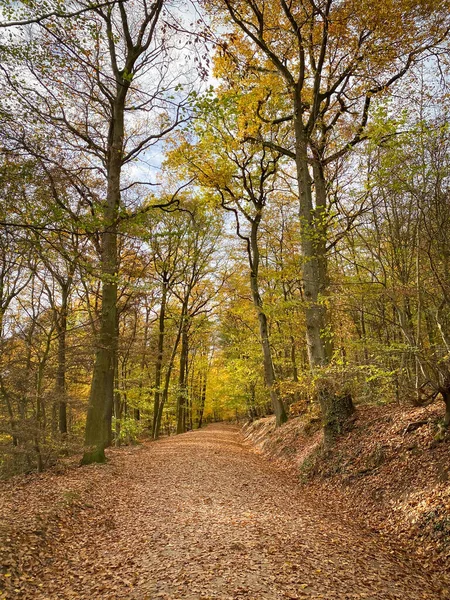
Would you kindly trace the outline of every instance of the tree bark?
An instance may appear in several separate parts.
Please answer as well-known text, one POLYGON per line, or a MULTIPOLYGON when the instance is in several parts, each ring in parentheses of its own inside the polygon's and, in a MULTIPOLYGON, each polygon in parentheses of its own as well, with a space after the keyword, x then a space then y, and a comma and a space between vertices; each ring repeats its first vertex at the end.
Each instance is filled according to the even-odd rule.
MULTIPOLYGON (((121 443, 121 439, 123 404, 121 398, 119 375, 119 359, 118 352, 114 352, 114 379, 115 383, 113 411, 115 419, 114 446, 119 447, 121 443)), ((118 335, 118 323, 116 326, 116 335, 118 335)))
POLYGON ((113 117, 110 127, 110 139, 107 169, 108 180, 106 200, 104 204, 103 215, 104 230, 102 234, 101 264, 102 276, 102 299, 100 331, 89 400, 85 436, 85 450, 81 464, 88 464, 94 462, 105 462, 105 448, 110 445, 112 434, 111 428, 114 387, 114 357, 117 347, 116 323, 117 319, 117 275, 118 267, 117 244, 117 222, 120 203, 120 182, 124 134, 124 113, 126 86, 122 86, 118 93, 118 98, 115 104, 113 117))
POLYGON ((158 439, 160 432, 161 427, 163 410, 168 398, 171 376, 176 355, 179 343, 181 338, 182 328, 184 319, 184 315, 185 307, 183 306, 180 324, 178 329, 177 336, 175 340, 174 344, 165 376, 164 386, 161 401, 159 407, 154 437, 154 439, 158 439))
POLYGON ((251 223, 251 228, 250 245, 248 249, 250 268, 250 281, 253 303, 258 313, 258 317, 260 336, 260 340, 263 352, 263 361, 264 365, 265 381, 270 393, 272 407, 275 413, 277 426, 280 426, 287 421, 287 416, 284 405, 279 396, 276 386, 276 380, 269 338, 267 317, 263 309, 262 299, 259 290, 259 280, 258 278, 260 258, 258 244, 258 230, 261 217, 260 211, 251 223))
POLYGON ((199 430, 202 427, 204 411, 206 398, 207 384, 207 374, 205 374, 203 378, 203 380, 201 384, 201 391, 200 404, 198 418, 198 424, 197 426, 199 430))
POLYGON ((441 394, 445 404, 446 408, 444 419, 444 428, 448 428, 450 424, 450 387, 441 390, 441 394))
MULTIPOLYGON (((314 220, 315 212, 313 202, 311 180, 308 163, 307 137, 302 118, 302 110, 301 95, 296 86, 293 93, 294 99, 294 118, 296 166, 299 200, 300 235, 301 251, 303 260, 302 271, 302 285, 305 302, 305 308, 306 338, 310 368, 314 372, 319 368, 327 365, 329 361, 324 335, 326 323, 326 310, 325 305, 320 303, 319 295, 327 288, 325 244, 314 240, 321 232, 314 220)), ((325 387, 319 391, 319 401, 321 408, 324 430, 324 440, 326 445, 332 442, 337 434, 341 432, 345 422, 354 410, 353 404, 350 397, 341 398, 325 387)), ((319 202, 320 216, 323 217, 323 198, 320 196, 327 192, 319 189, 319 202)))
POLYGON ((185 316, 182 327, 181 342, 180 364, 179 373, 177 404, 177 434, 185 433, 186 429, 187 390, 186 379, 188 353, 188 329, 187 316, 185 316))
POLYGON ((57 364, 56 387, 56 394, 58 405, 58 425, 59 433, 63 435, 67 435, 67 407, 66 384, 66 344, 67 324, 68 302, 70 281, 61 286, 62 295, 60 312, 57 325, 58 339, 57 364))
POLYGON ((162 294, 159 318, 158 346, 158 350, 155 368, 155 381, 154 406, 152 432, 152 436, 155 440, 157 436, 156 434, 159 410, 161 399, 161 382, 164 346, 165 330, 165 319, 168 287, 166 279, 164 277, 162 287, 162 294))

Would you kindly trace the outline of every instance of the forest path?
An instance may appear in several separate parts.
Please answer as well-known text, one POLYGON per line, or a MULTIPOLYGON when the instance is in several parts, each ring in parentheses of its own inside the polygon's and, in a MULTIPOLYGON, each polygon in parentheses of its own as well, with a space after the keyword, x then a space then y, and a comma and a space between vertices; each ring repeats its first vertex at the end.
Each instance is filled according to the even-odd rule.
POLYGON ((139 449, 114 451, 108 465, 74 469, 71 475, 45 475, 16 489, 14 505, 53 502, 61 495, 73 504, 74 515, 66 522, 60 519, 48 542, 52 544, 52 555, 42 556, 38 576, 27 582, 26 560, 23 561, 25 577, 16 597, 40 600, 75 599, 108 600, 244 599, 261 600, 319 598, 328 600, 361 599, 436 600, 442 596, 425 573, 418 573, 411 562, 401 555, 395 555, 384 548, 381 538, 329 513, 327 505, 311 500, 289 474, 281 472, 245 444, 236 428, 218 425, 145 445, 139 449))

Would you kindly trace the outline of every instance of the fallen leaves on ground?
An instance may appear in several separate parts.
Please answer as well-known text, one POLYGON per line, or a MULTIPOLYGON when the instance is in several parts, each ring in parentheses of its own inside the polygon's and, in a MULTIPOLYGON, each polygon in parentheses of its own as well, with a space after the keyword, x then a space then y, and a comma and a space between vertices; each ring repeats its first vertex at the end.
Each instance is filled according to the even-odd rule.
POLYGON ((282 471, 244 444, 239 430, 230 426, 219 425, 136 448, 110 451, 108 465, 66 469, 62 474, 53 473, 19 478, 1 485, 0 519, 3 524, 1 551, 7 567, 3 574, 4 598, 31 600, 82 599, 129 600, 271 599, 378 600, 390 599, 431 600, 448 597, 448 593, 402 552, 393 552, 380 536, 342 518, 330 497, 323 503, 300 488, 289 473, 282 471))
POLYGON ((246 439, 280 468, 290 471, 292 477, 303 481, 305 493, 314 496, 312 502, 326 502, 333 498, 331 510, 340 514, 349 521, 359 521, 361 525, 380 535, 384 544, 399 548, 411 555, 438 581, 450 581, 450 493, 448 456, 450 439, 437 444, 435 437, 443 407, 437 403, 427 407, 411 407, 395 405, 359 407, 353 425, 347 434, 338 439, 332 450, 325 454, 321 451, 321 431, 310 435, 305 434, 305 421, 301 418, 293 419, 280 429, 274 430, 272 417, 259 420, 244 429, 246 439))

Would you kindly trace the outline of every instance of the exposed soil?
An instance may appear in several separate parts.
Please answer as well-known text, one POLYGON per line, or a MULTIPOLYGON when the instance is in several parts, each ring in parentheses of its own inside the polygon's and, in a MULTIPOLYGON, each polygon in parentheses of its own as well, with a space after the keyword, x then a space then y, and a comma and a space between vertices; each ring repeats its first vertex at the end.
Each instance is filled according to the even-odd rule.
POLYGON ((386 544, 381 536, 342 516, 334 508, 333 498, 321 500, 298 485, 289 473, 279 469, 244 443, 239 430, 230 426, 219 425, 132 449, 112 450, 108 465, 68 469, 64 472, 17 478, 1 485, 0 519, 3 525, 3 557, 7 563, 3 575, 4 597, 35 600, 84 599, 150 600, 157 599, 250 599, 254 600, 320 598, 328 600, 361 599, 434 600, 448 598, 449 594, 433 575, 418 566, 410 557, 386 544))

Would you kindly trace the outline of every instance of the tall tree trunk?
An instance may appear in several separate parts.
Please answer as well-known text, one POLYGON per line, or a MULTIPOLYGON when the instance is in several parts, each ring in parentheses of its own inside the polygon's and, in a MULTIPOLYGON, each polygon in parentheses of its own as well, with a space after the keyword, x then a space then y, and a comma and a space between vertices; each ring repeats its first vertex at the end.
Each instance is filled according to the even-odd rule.
MULTIPOLYGON (((313 202, 311 182, 308 163, 307 139, 305 130, 302 120, 302 105, 299 91, 294 89, 294 120, 296 155, 296 165, 299 199, 300 237, 303 262, 302 269, 302 284, 304 297, 306 330, 306 338, 310 368, 314 372, 319 368, 327 365, 329 361, 324 333, 326 324, 326 310, 324 304, 319 303, 319 294, 324 292, 327 286, 326 275, 326 261, 324 240, 318 242, 315 238, 321 235, 321 227, 316 228, 315 212, 313 202)), ((340 398, 324 386, 319 392, 319 400, 323 419, 325 444, 329 444, 342 429, 343 425, 354 409, 350 397, 340 398)), ((323 189, 319 189, 319 204, 318 208, 322 213, 324 199, 322 195, 327 192, 323 189)))
MULTIPOLYGON (((147 305, 146 307, 146 311, 144 331, 143 344, 143 348, 141 354, 140 368, 139 387, 139 392, 138 394, 139 406, 142 399, 144 386, 144 374, 146 366, 147 356, 148 343, 148 339, 150 324, 150 311, 147 305)), ((141 418, 141 413, 140 408, 134 408, 134 419, 139 422, 141 418)))
POLYGON ((167 368, 165 376, 164 386, 162 396, 159 407, 154 437, 154 439, 158 439, 160 432, 162 420, 163 410, 168 398, 171 376, 179 343, 180 342, 185 312, 185 307, 183 304, 183 307, 180 324, 178 328, 177 334, 167 368))
POLYGON ((177 404, 177 434, 184 433, 186 429, 187 392, 186 377, 187 372, 188 350, 188 329, 187 316, 186 314, 182 327, 180 361, 177 404))
POLYGON ((293 335, 291 335, 290 338, 291 345, 290 346, 290 356, 292 371, 292 375, 293 381, 297 383, 298 381, 298 371, 296 353, 296 344, 295 339, 293 335))
POLYGON ((63 435, 67 435, 67 406, 66 383, 66 343, 67 323, 68 301, 70 281, 61 286, 62 297, 57 329, 58 335, 57 367, 56 384, 56 396, 58 404, 58 425, 59 433, 63 435))
MULTIPOLYGON (((192 432, 193 428, 193 406, 194 394, 193 389, 188 393, 188 412, 186 420, 186 429, 192 432)), ((189 370, 189 366, 187 365, 186 381, 188 380, 189 370)), ((194 368, 193 363, 191 365, 193 373, 191 378, 194 379, 194 368)))
POLYGON ((121 439, 122 411, 123 413, 122 407, 119 376, 119 361, 118 352, 114 352, 114 377, 115 383, 114 400, 113 409, 115 420, 114 444, 117 448, 121 443, 121 439))
MULTIPOLYGON (((323 301, 329 290, 329 285, 330 281, 328 271, 327 248, 327 219, 328 215, 326 182, 323 169, 321 162, 322 156, 318 151, 313 164, 313 174, 315 193, 315 209, 313 215, 313 226, 314 230, 313 241, 314 253, 317 258, 318 272, 318 295, 323 301)), ((333 353, 333 339, 327 330, 331 327, 330 319, 324 303, 322 303, 322 316, 324 327, 321 336, 324 346, 325 357, 327 362, 331 360, 333 353)))
POLYGON ((200 402, 200 404, 198 416, 198 428, 200 429, 202 426, 204 411, 206 398, 207 384, 207 376, 206 372, 203 376, 200 389, 201 389, 200 402))
POLYGON ((126 86, 122 86, 118 93, 109 135, 110 139, 107 166, 108 183, 106 200, 104 204, 103 215, 104 230, 101 237, 102 301, 100 330, 89 400, 85 436, 85 451, 81 464, 88 464, 94 462, 105 462, 105 448, 110 445, 112 434, 111 427, 114 389, 114 357, 117 346, 116 322, 117 318, 117 278, 118 266, 117 243, 117 222, 120 203, 120 185, 124 132, 124 110, 126 86))
POLYGON ((250 270, 250 282, 253 302, 258 314, 260 337, 263 353, 263 361, 264 365, 265 381, 270 393, 272 407, 275 413, 277 426, 281 425, 288 420, 284 405, 279 396, 276 386, 276 380, 269 338, 267 317, 263 309, 263 305, 259 289, 259 278, 258 278, 260 258, 258 244, 258 229, 261 217, 260 212, 251 223, 251 232, 249 252, 250 270))
POLYGON ((152 435, 155 440, 157 436, 156 434, 159 410, 161 399, 161 381, 163 360, 165 329, 165 319, 167 298, 168 286, 166 279, 164 278, 162 286, 162 294, 159 318, 158 346, 158 350, 155 368, 155 381, 154 404, 152 435))

